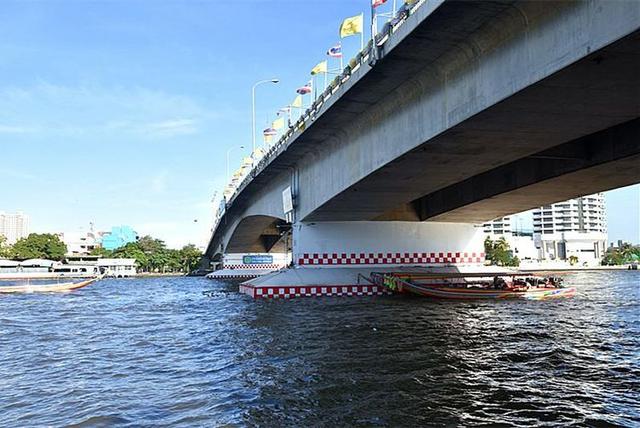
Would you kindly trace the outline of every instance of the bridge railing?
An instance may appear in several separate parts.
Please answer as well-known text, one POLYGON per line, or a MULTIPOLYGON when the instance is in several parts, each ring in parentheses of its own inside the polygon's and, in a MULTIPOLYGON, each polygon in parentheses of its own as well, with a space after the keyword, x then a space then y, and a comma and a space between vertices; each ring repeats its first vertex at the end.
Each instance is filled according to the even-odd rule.
MULTIPOLYGON (((369 63, 373 53, 373 41, 370 40, 364 48, 355 57, 351 59, 341 73, 330 82, 327 87, 288 129, 269 149, 239 184, 233 193, 225 203, 226 208, 230 206, 238 195, 254 177, 266 167, 279 153, 282 148, 287 146, 297 132, 305 130, 309 119, 315 118, 321 108, 351 77, 362 65, 369 63)), ((404 24, 408 18, 428 0, 419 0, 409 4, 404 4, 393 18, 383 26, 382 30, 376 34, 376 48, 382 47, 389 39, 404 24)), ((223 215, 216 219, 213 229, 215 231, 223 215)))

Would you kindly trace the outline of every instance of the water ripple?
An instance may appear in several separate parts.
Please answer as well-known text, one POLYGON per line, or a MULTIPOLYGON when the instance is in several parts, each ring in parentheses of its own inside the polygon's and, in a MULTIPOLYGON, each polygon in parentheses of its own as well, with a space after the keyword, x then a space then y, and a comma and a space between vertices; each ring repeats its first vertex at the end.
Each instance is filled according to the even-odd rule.
POLYGON ((581 286, 577 298, 558 302, 455 302, 393 297, 300 299, 292 301, 253 301, 236 293, 238 287, 195 278, 110 280, 70 294, 0 296, 0 426, 366 426, 444 426, 448 425, 501 426, 551 426, 564 425, 631 426, 640 424, 640 272, 598 272, 571 275, 566 281, 581 286))

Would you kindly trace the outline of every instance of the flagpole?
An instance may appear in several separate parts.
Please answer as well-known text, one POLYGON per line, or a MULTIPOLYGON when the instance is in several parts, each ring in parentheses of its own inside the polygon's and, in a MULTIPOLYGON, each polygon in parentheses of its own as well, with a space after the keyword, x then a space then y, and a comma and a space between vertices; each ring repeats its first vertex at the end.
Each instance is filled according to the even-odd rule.
POLYGON ((377 24, 376 17, 375 8, 373 4, 373 1, 370 2, 371 6, 371 32, 372 48, 372 52, 374 56, 374 60, 375 58, 375 52, 376 42, 375 38, 377 31, 377 24))

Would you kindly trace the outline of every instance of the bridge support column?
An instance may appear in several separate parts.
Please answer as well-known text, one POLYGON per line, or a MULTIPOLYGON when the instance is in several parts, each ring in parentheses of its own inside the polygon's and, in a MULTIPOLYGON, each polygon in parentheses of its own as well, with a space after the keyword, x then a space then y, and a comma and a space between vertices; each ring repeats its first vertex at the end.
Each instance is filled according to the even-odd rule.
POLYGON ((391 271, 405 269, 425 269, 433 271, 449 272, 478 270, 484 264, 483 234, 482 229, 471 224, 423 222, 331 222, 297 223, 292 226, 294 268, 284 270, 241 284, 240 291, 253 297, 274 298, 286 298, 308 296, 356 296, 389 294, 388 290, 370 283, 367 279, 373 271, 391 271))
POLYGON ((392 266, 423 266, 480 265, 484 262, 483 234, 482 229, 471 224, 424 222, 333 222, 299 223, 293 227, 293 256, 294 264, 299 267, 392 266))

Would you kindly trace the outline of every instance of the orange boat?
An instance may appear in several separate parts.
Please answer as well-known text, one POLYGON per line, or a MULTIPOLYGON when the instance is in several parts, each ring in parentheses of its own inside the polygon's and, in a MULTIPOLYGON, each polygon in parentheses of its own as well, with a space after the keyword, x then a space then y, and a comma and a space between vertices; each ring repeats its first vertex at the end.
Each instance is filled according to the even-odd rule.
POLYGON ((82 288, 87 286, 103 278, 102 274, 101 276, 87 280, 78 282, 43 284, 30 284, 10 286, 0 286, 0 293, 35 293, 58 292, 64 292, 82 288))
POLYGON ((571 297, 575 295, 576 287, 562 287, 560 279, 551 277, 547 278, 533 276, 529 273, 459 273, 443 274, 403 273, 372 273, 371 278, 374 283, 400 293, 409 293, 432 298, 451 299, 513 299, 542 300, 571 297), (490 275, 494 278, 487 279, 490 275))

